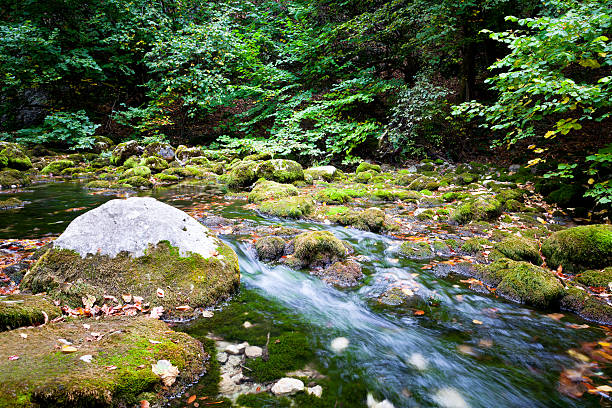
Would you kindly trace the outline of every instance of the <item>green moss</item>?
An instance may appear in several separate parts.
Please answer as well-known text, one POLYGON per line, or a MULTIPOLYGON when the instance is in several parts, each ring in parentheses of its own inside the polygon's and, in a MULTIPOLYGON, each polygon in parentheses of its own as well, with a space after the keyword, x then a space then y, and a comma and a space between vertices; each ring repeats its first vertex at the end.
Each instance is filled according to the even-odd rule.
POLYGON ((60 174, 61 171, 67 168, 76 166, 74 162, 70 160, 58 160, 51 163, 46 166, 41 170, 41 174, 60 174))
POLYGON ((461 250, 465 252, 470 254, 474 254, 483 251, 483 245, 486 245, 490 243, 488 239, 477 237, 473 237, 463 242, 461 246, 461 250))
POLYGON ((291 183, 300 180, 304 180, 304 174, 302 166, 295 161, 282 159, 271 159, 273 160, 268 160, 261 163, 257 166, 257 176, 262 177, 268 180, 271 180, 283 183, 291 183))
POLYGON ((584 190, 581 186, 572 184, 573 185, 563 185, 558 189, 552 192, 545 197, 545 200, 550 203, 555 203, 563 207, 574 207, 586 205, 584 197, 584 190))
POLYGON ((373 176, 372 172, 368 171, 364 171, 364 172, 357 173, 354 178, 355 181, 361 183, 366 183, 371 180, 373 176))
POLYGON ((180 177, 175 175, 161 173, 154 175, 154 178, 160 181, 165 182, 178 182, 180 179, 180 177))
POLYGON ((365 162, 361 162, 356 169, 355 173, 357 174, 365 172, 378 172, 382 171, 380 165, 373 164, 365 162))
POLYGON ((416 260, 421 260, 430 259, 436 256, 435 255, 431 248, 429 243, 422 241, 420 242, 406 241, 402 243, 400 249, 400 253, 405 256, 409 259, 416 260))
POLYGON ((256 241, 255 246, 258 255, 260 259, 267 261, 273 261, 277 260, 284 254, 285 248, 285 240, 279 237, 273 236, 268 236, 260 238, 256 241))
POLYGON ((176 306, 188 304, 193 307, 211 306, 221 299, 227 298, 236 289, 240 279, 237 255, 226 245, 221 242, 217 250, 219 254, 206 259, 196 254, 185 257, 180 256, 177 249, 162 241, 156 247, 149 249, 145 256, 133 258, 123 252, 114 258, 97 255, 88 255, 85 259, 73 251, 53 249, 48 250, 25 276, 21 284, 35 293, 46 292, 52 297, 61 297, 74 306, 81 306, 81 296, 88 294, 96 296, 103 294, 113 295, 120 300, 122 294, 128 293, 144 297, 145 302, 166 307, 169 313, 173 313, 176 306), (170 288, 164 298, 159 298, 156 293, 157 288, 170 288))
POLYGON ((272 158, 272 154, 267 152, 262 152, 264 153, 258 153, 245 156, 243 160, 258 161, 263 160, 267 160, 272 158))
POLYGON ((279 199, 298 195, 298 189, 294 186, 290 184, 283 184, 262 179, 257 182, 250 193, 248 195, 248 202, 258 202, 271 199, 279 199))
POLYGON ((408 187, 411 190, 421 191, 423 190, 436 191, 439 187, 439 183, 436 179, 429 177, 425 176, 421 176, 413 181, 408 187))
POLYGON ((288 332, 274 338, 271 337, 268 347, 269 357, 268 361, 258 358, 247 361, 246 366, 251 370, 249 373, 251 377, 260 382, 266 382, 275 380, 284 377, 285 373, 294 370, 303 368, 308 363, 314 359, 314 355, 313 351, 304 335, 298 332, 288 332))
POLYGON ((474 182, 478 181, 478 175, 465 172, 464 173, 458 174, 455 178, 454 180, 456 184, 463 185, 467 185, 474 182))
POLYGON ((490 284, 494 285, 499 282, 496 293, 515 301, 542 308, 549 308, 565 294, 563 286, 551 272, 527 262, 507 260, 500 260, 484 268, 481 272, 484 281, 490 284))
POLYGON ((578 314, 586 320, 608 325, 612 324, 612 307, 600 299, 589 296, 585 291, 577 287, 570 287, 566 292, 565 296, 561 299, 560 304, 562 309, 571 311, 578 314))
POLYGON ((285 397, 276 397, 271 395, 267 393, 259 393, 257 394, 243 394, 238 397, 236 401, 237 404, 242 407, 257 408, 265 407, 268 408, 287 408, 292 407, 292 402, 289 398, 285 397))
POLYGON ((580 226, 556 232, 543 242, 542 247, 542 253, 546 258, 548 265, 555 268, 562 264, 564 270, 575 273, 585 269, 597 269, 606 267, 612 265, 612 225, 598 225, 580 226))
POLYGON ((315 200, 329 204, 341 204, 345 203, 349 201, 355 197, 359 197, 363 196, 366 192, 360 190, 331 188, 326 188, 316 193, 315 200))
POLYGON ((530 262, 536 265, 542 265, 542 259, 539 253, 539 248, 537 243, 533 240, 521 236, 511 235, 500 242, 494 245, 494 249, 500 252, 504 256, 513 260, 530 262))
POLYGON ((0 210, 6 210, 21 207, 25 204, 20 200, 14 197, 11 197, 5 200, 0 200, 0 210))
MULTIPOLYGON (((512 199, 508 200, 504 203, 505 210, 512 212, 517 212, 522 211, 525 207, 523 204, 516 200, 512 199)), ((510 221, 505 221, 508 222, 512 222, 510 221)))
POLYGON ((524 201, 525 191, 518 189, 504 189, 497 192, 495 198, 503 204, 510 200, 512 200, 520 202, 524 201))
POLYGON ((94 180, 87 183, 86 188, 93 189, 103 189, 110 188, 112 184, 112 182, 104 180, 94 180))
POLYGON ((416 218, 421 221, 425 221, 432 220, 436 214, 434 210, 428 209, 426 210, 421 212, 416 215, 416 218))
POLYGON ((277 200, 269 200, 260 203, 258 208, 261 212, 275 216, 282 217, 299 218, 311 214, 314 209, 314 201, 308 197, 288 197, 288 198, 277 200))
POLYGON ((55 306, 53 303, 42 296, 24 295, 10 295, 8 296, 0 296, 0 331, 26 326, 39 325, 45 323, 45 320, 51 320, 61 315, 62 313, 59 307, 55 306))
POLYGON ((19 170, 26 170, 32 168, 32 163, 30 159, 23 149, 18 144, 5 142, 0 142, 0 168, 7 167, 19 170))
POLYGON ((337 238, 329 231, 314 231, 300 234, 293 240, 294 252, 293 254, 295 258, 301 261, 302 265, 307 266, 323 266, 328 265, 339 260, 345 259, 347 255, 347 248, 343 242, 337 238))
POLYGON ((349 209, 345 211, 342 209, 347 207, 339 207, 335 214, 328 213, 328 217, 330 221, 338 223, 342 225, 349 225, 353 227, 367 231, 377 232, 394 230, 397 228, 397 224, 387 217, 384 211, 378 208, 373 207, 362 211, 349 209))
POLYGON ((141 160, 140 165, 148 167, 152 172, 157 173, 161 172, 169 167, 167 161, 160 157, 156 156, 150 156, 141 160))
POLYGON ((502 212, 502 206, 500 202, 493 198, 476 198, 478 199, 471 200, 458 206, 452 213, 451 218, 456 222, 460 224, 464 224, 474 220, 474 221, 487 220, 492 220, 500 216, 502 212))
POLYGON ((405 174, 401 174, 396 178, 395 183, 396 184, 402 186, 407 186, 409 185, 415 180, 419 177, 419 175, 415 173, 409 173, 405 174))
POLYGON ((457 200, 461 200, 470 196, 468 195, 470 194, 453 191, 454 192, 447 192, 442 195, 442 199, 446 202, 451 202, 457 200))
POLYGON ((0 406, 22 406, 26 407, 43 406, 131 406, 138 402, 137 396, 144 391, 152 392, 157 398, 151 402, 162 402, 165 397, 176 392, 197 378, 203 369, 203 355, 200 343, 184 334, 171 331, 164 322, 155 319, 127 317, 111 317, 98 320, 88 320, 90 331, 107 334, 99 341, 88 341, 81 320, 50 324, 40 327, 1 333, 0 338, 4 347, 0 351, 0 380, 4 386, 0 389, 0 406), (150 368, 158 359, 166 359, 179 368, 180 374, 175 385, 167 389, 162 388, 161 379, 153 374, 150 368), (78 351, 70 354, 63 354, 56 349, 58 338, 71 339, 78 351), (91 363, 85 363, 78 358, 87 354, 94 356, 91 363), (19 360, 11 361, 7 357, 15 354, 20 356, 19 360), (117 369, 107 370, 108 365, 115 365, 117 369), (27 341, 21 338, 20 334, 27 334, 27 341), (160 343, 151 344, 152 338, 160 343))
POLYGON ((577 277, 577 281, 585 285, 595 287, 608 287, 608 284, 612 282, 612 267, 608 267, 602 270, 588 270, 584 272, 577 277))
POLYGON ((126 168, 126 169, 130 169, 140 165, 140 161, 141 162, 139 158, 135 156, 131 156, 124 162, 122 166, 126 168))
POLYGON ((126 187, 143 187, 148 188, 152 187, 153 183, 148 179, 140 176, 133 176, 126 179, 119 180, 119 183, 123 183, 126 187))
POLYGON ((123 179, 127 179, 133 177, 142 177, 147 178, 151 175, 151 171, 148 167, 139 165, 134 167, 130 168, 123 173, 121 177, 123 179))
POLYGON ((244 161, 234 166, 227 174, 227 183, 230 188, 242 188, 247 187, 253 184, 258 178, 256 172, 257 166, 257 162, 248 161, 244 161))

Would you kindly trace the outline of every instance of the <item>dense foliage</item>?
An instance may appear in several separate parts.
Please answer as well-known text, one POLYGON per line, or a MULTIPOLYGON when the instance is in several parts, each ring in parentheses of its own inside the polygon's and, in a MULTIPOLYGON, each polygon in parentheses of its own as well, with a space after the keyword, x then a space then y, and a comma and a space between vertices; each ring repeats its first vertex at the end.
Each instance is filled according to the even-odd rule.
MULTIPOLYGON (((599 121, 609 124, 610 100, 609 2, 604 0, 486 0, 482 1, 370 0, 225 0, 205 1, 91 0, 12 0, 0 12, 0 128, 6 139, 76 148, 90 146, 94 132, 119 141, 128 139, 157 140, 227 146, 245 151, 266 151, 310 162, 354 162, 364 157, 395 161, 411 157, 435 157, 454 160, 471 158, 495 141, 511 143, 526 139, 532 148, 518 159, 526 161, 548 149, 535 140, 545 137, 549 139, 580 129, 588 139, 588 123, 599 121), (488 128, 480 130, 465 120, 478 117, 488 128), (454 105, 472 100, 459 108, 451 115, 454 105)), ((595 191, 607 190, 605 171, 609 166, 609 151, 596 145, 580 157, 592 164, 588 171, 595 191)))

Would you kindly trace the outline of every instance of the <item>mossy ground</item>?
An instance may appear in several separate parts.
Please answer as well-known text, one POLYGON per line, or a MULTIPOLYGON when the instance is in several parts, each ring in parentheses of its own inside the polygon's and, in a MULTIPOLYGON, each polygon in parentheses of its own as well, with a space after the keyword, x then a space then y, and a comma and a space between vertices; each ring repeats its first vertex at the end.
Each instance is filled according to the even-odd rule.
POLYGON ((62 314, 61 309, 53 304, 50 300, 42 296, 25 295, 21 294, 17 295, 0 296, 0 331, 22 327, 42 324, 46 321, 54 319, 62 314))
POLYGON ((87 294, 94 296, 100 301, 105 293, 119 298, 126 293, 144 297, 146 302, 163 306, 171 313, 176 306, 187 305, 194 307, 213 305, 221 299, 227 298, 238 286, 240 277, 237 256, 226 244, 221 244, 217 250, 219 255, 205 259, 196 254, 186 257, 179 256, 178 250, 163 242, 154 248, 150 248, 144 256, 135 259, 122 253, 115 257, 89 255, 85 258, 72 251, 66 250, 50 249, 24 278, 22 285, 36 293, 47 292, 53 297, 59 298, 74 306, 81 306, 81 297, 87 294), (165 297, 161 298, 156 294, 157 288, 165 289, 165 297))
POLYGON ((156 319, 114 317, 98 320, 78 320, 49 324, 39 327, 1 333, 0 340, 4 346, 0 352, 0 403, 0 407, 29 407, 38 406, 53 407, 76 406, 131 406, 139 401, 139 395, 146 392, 152 392, 160 398, 178 389, 197 378, 204 369, 203 361, 206 357, 199 342, 184 334, 168 330, 166 324, 156 319), (163 390, 160 379, 151 370, 151 365, 162 359, 167 359, 180 370, 178 381, 170 390, 163 390), (69 339, 79 351, 64 355, 57 346, 59 338, 69 339), (92 354, 91 364, 81 361, 79 357, 92 354), (102 338, 96 341, 91 338, 90 332, 104 334, 102 338), (11 355, 19 356, 18 360, 8 360, 11 355), (84 322, 90 325, 89 330, 83 327, 84 322), (20 334, 28 334, 25 339, 20 334), (109 365, 117 368, 108 369, 109 365))

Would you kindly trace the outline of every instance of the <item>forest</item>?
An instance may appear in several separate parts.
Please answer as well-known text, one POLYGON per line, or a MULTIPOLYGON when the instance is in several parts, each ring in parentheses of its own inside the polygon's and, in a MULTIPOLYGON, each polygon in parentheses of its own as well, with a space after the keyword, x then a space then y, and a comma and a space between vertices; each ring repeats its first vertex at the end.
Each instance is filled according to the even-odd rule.
POLYGON ((125 408, 371 408, 611 407, 612 395, 612 0, 0 0, 0 408, 92 407, 125 408))

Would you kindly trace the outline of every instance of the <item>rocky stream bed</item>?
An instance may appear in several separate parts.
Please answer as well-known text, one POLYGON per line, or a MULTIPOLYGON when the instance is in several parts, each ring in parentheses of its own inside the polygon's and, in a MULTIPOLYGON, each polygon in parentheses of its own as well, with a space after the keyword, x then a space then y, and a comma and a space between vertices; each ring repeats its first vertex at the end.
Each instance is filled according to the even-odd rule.
POLYGON ((530 169, 477 163, 461 164, 427 161, 399 169, 365 162, 349 173, 330 166, 304 168, 296 162, 260 154, 240 158, 231 152, 181 146, 122 144, 112 148, 101 139, 98 153, 63 155, 41 150, 26 151, 15 145, 1 143, 0 198, 0 340, 5 346, 0 353, 0 406, 102 406, 373 407, 610 406, 612 349, 612 309, 608 300, 612 290, 612 228, 600 214, 565 205, 573 200, 567 186, 552 186, 530 169))

